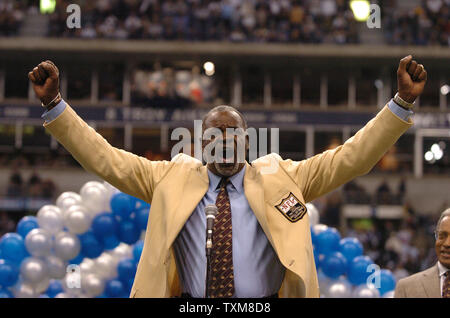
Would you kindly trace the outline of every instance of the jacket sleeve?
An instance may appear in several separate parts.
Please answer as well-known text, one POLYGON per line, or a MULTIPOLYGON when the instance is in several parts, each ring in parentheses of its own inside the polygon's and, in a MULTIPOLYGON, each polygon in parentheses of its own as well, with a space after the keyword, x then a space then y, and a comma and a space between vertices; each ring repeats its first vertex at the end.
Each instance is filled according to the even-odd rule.
POLYGON ((145 201, 151 203, 154 189, 156 185, 170 168, 172 163, 168 161, 152 161, 117 148, 112 146, 99 134, 79 117, 68 104, 64 111, 55 119, 48 123, 43 124, 46 130, 62 144, 82 166, 86 170, 95 174, 120 190, 145 201))
POLYGON ((407 297, 406 292, 405 285, 404 287, 404 282, 403 280, 399 280, 396 286, 394 293, 394 298, 405 298, 407 297))
POLYGON ((408 128, 412 125, 412 121, 407 122, 394 115, 387 105, 380 112, 352 137, 347 140, 344 144, 332 150, 329 150, 305 160, 297 162, 290 160, 282 160, 280 163, 301 190, 304 198, 307 203, 333 190, 358 176, 368 173, 389 149, 408 128))

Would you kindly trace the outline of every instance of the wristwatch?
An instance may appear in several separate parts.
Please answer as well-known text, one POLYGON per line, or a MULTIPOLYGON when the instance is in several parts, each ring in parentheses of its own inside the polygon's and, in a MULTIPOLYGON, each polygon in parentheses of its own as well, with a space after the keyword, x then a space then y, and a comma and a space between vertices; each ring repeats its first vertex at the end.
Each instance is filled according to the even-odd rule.
POLYGON ((412 103, 407 102, 400 97, 398 92, 397 92, 393 99, 395 103, 404 108, 409 109, 413 108, 415 101, 412 103))
POLYGON ((62 98, 60 93, 59 91, 57 95, 49 104, 45 105, 41 102, 41 106, 47 109, 48 110, 52 109, 54 107, 60 102, 62 98))

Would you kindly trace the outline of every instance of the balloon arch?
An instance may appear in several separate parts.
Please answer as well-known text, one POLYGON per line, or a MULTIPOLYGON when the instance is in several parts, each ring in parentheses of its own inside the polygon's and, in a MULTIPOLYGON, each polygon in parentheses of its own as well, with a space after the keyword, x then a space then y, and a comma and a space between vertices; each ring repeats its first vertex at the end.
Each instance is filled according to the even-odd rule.
MULTIPOLYGON (((35 216, 25 216, 19 222, 15 233, 7 233, 0 238, 0 298, 23 298, 27 297, 54 298, 96 297, 103 298, 128 298, 131 289, 143 246, 143 239, 147 225, 150 204, 121 192, 105 182, 90 181, 83 185, 79 194, 74 192, 64 192, 57 199, 54 205, 44 205, 35 216)), ((395 279, 390 271, 379 269, 368 256, 364 256, 361 243, 355 238, 342 238, 337 230, 319 223, 319 211, 309 202, 307 206, 311 224, 311 234, 321 293, 321 297, 392 297, 395 286, 395 279)))

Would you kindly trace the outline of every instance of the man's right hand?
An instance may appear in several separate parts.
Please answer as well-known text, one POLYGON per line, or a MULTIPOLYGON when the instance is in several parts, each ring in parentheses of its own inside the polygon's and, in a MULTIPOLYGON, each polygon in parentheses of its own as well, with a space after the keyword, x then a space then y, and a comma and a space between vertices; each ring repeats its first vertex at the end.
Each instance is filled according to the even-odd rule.
POLYGON ((55 64, 51 61, 47 60, 47 61, 42 62, 37 66, 27 75, 33 84, 33 88, 37 96, 44 105, 48 105, 59 93, 59 71, 55 64))

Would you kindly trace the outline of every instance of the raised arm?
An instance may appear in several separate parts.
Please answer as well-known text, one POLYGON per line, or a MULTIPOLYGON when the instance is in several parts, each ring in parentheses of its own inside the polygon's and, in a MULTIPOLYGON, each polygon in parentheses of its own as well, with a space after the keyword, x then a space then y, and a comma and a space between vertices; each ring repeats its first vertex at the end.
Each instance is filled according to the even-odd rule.
POLYGON ((59 93, 59 70, 50 60, 41 63, 27 75, 33 84, 34 91, 46 109, 44 116, 50 112, 57 112, 54 119, 45 122, 44 126, 72 155, 85 169, 97 175, 122 191, 151 203, 155 186, 170 168, 172 163, 168 161, 151 161, 112 146, 99 134, 82 120, 69 105, 62 100, 59 93))
POLYGON ((423 91, 427 78, 427 74, 423 66, 414 61, 410 55, 401 60, 397 71, 398 85, 398 95, 392 100, 364 127, 342 145, 332 150, 329 150, 305 160, 298 162, 288 160, 280 161, 281 165, 296 182, 302 191, 304 199, 308 202, 335 189, 358 176, 368 173, 405 131, 412 125, 412 121, 408 118, 414 101, 423 91))

